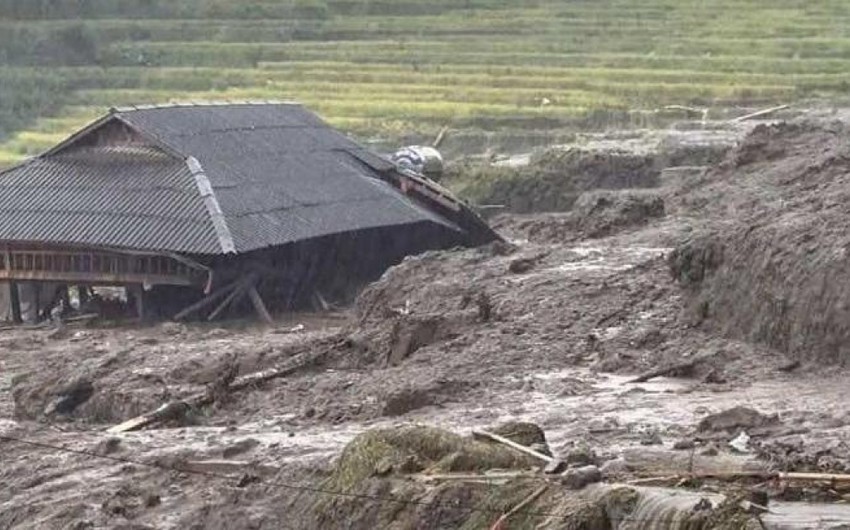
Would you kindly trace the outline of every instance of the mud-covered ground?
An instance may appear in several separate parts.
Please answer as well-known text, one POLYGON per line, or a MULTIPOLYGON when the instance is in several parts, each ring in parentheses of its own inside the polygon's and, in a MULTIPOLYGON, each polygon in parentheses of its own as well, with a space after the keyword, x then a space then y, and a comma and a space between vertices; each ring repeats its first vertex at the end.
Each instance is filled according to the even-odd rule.
MULTIPOLYGON (((592 448, 613 478, 647 466, 655 472, 745 467, 850 473, 850 410, 846 406, 847 371, 788 349, 744 341, 752 337, 693 317, 695 290, 677 281, 675 257, 700 233, 721 234, 727 220, 695 208, 739 192, 732 184, 690 192, 693 181, 661 179, 650 189, 594 192, 580 196, 569 213, 506 215, 492 221, 509 241, 478 249, 435 253, 409 258, 365 291, 352 309, 342 314, 291 315, 269 329, 243 323, 215 326, 166 323, 150 327, 74 327, 0 332, 0 528, 310 528, 297 506, 328 493, 302 488, 327 471, 345 444, 367 429, 413 423, 443 427, 461 433, 513 420, 534 422, 543 428, 555 455, 592 448), (105 433, 107 428, 166 403, 214 391, 214 404, 152 429, 120 434, 105 433), (215 391, 224 377, 268 369, 304 352, 327 352, 318 362, 291 375, 237 392, 215 391), (641 383, 628 382, 639 373, 697 358, 696 368, 641 383), (726 424, 711 415, 744 405, 761 413, 734 416, 726 424), (742 448, 729 445, 742 431, 752 438, 742 448)), ((746 216, 748 205, 735 194, 738 211, 725 211, 725 217, 746 216)), ((767 159, 779 159, 766 142, 767 159)))

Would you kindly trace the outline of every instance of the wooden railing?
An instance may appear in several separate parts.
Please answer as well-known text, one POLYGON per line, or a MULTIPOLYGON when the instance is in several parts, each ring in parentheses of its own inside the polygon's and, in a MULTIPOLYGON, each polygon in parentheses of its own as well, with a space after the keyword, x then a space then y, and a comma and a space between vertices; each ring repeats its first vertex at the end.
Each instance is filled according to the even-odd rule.
POLYGON ((23 281, 52 281, 109 284, 130 284, 139 283, 173 285, 195 285, 204 282, 204 276, 198 269, 170 256, 111 252, 113 251, 22 249, 7 248, 0 252, 0 280, 23 281))

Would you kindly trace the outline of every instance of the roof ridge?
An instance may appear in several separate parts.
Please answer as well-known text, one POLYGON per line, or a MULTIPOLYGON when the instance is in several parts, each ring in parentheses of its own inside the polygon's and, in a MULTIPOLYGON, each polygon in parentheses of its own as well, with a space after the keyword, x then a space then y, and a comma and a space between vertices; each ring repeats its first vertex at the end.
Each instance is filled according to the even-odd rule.
POLYGON ((304 106, 300 102, 288 100, 202 100, 198 101, 177 101, 165 103, 128 105, 124 106, 110 108, 110 113, 126 113, 138 111, 161 109, 178 108, 211 107, 243 106, 278 105, 285 106, 304 106))
POLYGON ((186 163, 194 179, 200 195, 204 203, 210 218, 220 246, 223 253, 228 254, 233 254, 237 253, 232 234, 226 220, 211 183, 205 173, 199 160, 193 156, 186 157, 186 163))

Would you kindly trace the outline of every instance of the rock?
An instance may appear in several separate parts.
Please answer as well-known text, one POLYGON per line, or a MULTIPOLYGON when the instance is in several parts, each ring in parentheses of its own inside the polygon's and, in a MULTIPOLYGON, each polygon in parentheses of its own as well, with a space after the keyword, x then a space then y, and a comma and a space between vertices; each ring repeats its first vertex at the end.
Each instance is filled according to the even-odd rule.
POLYGON ((561 475, 560 482, 565 486, 571 489, 581 489, 590 484, 597 483, 602 481, 602 473, 598 467, 593 465, 577 468, 569 469, 561 475))
POLYGON ((600 470, 604 477, 609 480, 616 477, 621 477, 630 473, 631 469, 626 460, 622 458, 615 458, 617 459, 610 460, 601 465, 600 470))
POLYGON ((544 431, 536 424, 525 422, 509 422, 487 429, 488 431, 517 443, 531 448, 547 456, 552 456, 544 431))
POLYGON ((69 337, 69 332, 65 326, 60 325, 51 331, 46 335, 49 340, 63 340, 69 337))
POLYGON ((53 402, 48 405, 45 411, 46 416, 54 413, 61 414, 71 414, 79 406, 89 400, 94 393, 94 387, 92 381, 86 378, 79 378, 74 380, 70 383, 60 388, 56 393, 58 396, 53 402))
POLYGON ((728 382, 722 370, 715 368, 708 372, 703 378, 703 382, 707 384, 724 384, 728 382))
POLYGON ((536 266, 537 260, 534 258, 519 258, 512 261, 509 265, 508 269, 510 273, 517 274, 523 274, 531 271, 536 266))
POLYGON ((186 329, 184 325, 174 322, 167 322, 160 325, 160 330, 162 333, 164 335, 172 337, 183 334, 186 329))
POLYGON ((716 456, 720 453, 717 447, 713 445, 712 445, 710 446, 709 446, 700 453, 703 456, 707 456, 711 457, 716 456))
POLYGON ((744 454, 749 452, 749 443, 751 438, 746 431, 742 431, 735 439, 729 442, 729 446, 735 450, 736 452, 744 454))
POLYGON ((673 446, 673 450, 691 450, 695 448, 696 444, 694 440, 690 439, 683 439, 675 442, 673 446))
POLYGON ((405 388, 389 395, 385 398, 381 413, 382 416, 393 417, 400 416, 412 411, 436 404, 427 389, 411 388, 405 388))
POLYGON ((579 467, 593 465, 598 465, 599 460, 595 452, 590 448, 585 446, 571 449, 565 458, 565 461, 573 467, 579 467))
POLYGON ((646 446, 659 445, 664 444, 661 435, 657 431, 653 431, 644 434, 640 440, 640 444, 646 446))
POLYGON ((105 455, 109 455, 119 450, 122 442, 121 438, 114 437, 110 437, 100 442, 97 446, 95 450, 97 454, 105 455))
POLYGON ((736 407, 719 413, 711 415, 705 418, 699 423, 698 428, 699 432, 716 432, 721 431, 732 432, 741 429, 751 429, 779 425, 779 420, 778 415, 767 416, 753 409, 745 407, 736 407))
POLYGON ((161 499, 159 495, 154 493, 150 493, 145 495, 144 502, 145 507, 152 508, 161 505, 161 499))
POLYGON ((233 444, 225 448, 222 453, 223 458, 229 459, 248 452, 260 445, 258 440, 252 438, 248 438, 236 442, 233 444))
POLYGON ((227 330, 220 328, 216 328, 211 330, 205 334, 205 338, 210 339, 214 339, 223 338, 228 336, 231 334, 227 330))

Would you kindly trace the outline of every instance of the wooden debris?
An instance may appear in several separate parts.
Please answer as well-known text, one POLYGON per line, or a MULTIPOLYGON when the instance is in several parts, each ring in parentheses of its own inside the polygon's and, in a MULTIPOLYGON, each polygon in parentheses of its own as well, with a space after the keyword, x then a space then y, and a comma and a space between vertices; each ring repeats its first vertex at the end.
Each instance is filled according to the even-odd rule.
POLYGON ((178 466, 178 469, 193 473, 222 474, 228 474, 241 475, 249 472, 259 474, 263 476, 273 476, 279 469, 273 466, 263 465, 258 465, 251 462, 244 461, 222 460, 205 460, 203 461, 188 461, 178 466))
POLYGON ((496 472, 492 473, 472 474, 456 473, 429 475, 413 475, 411 479, 423 482, 448 482, 452 481, 467 482, 482 482, 487 483, 497 481, 507 481, 522 478, 530 478, 528 479, 540 478, 539 475, 526 472, 496 472))
POLYGON ((763 117, 774 113, 783 110, 790 108, 790 106, 786 104, 762 110, 745 115, 732 120, 730 121, 734 123, 738 123, 746 121, 751 119, 763 117))
POLYGON ((264 322, 271 325, 274 321, 257 289, 255 285, 250 285, 247 290, 248 295, 257 313, 264 322))
MULTIPOLYGON (((108 433, 121 433, 139 430, 154 424, 174 418, 174 413, 211 404, 215 399, 208 391, 185 400, 169 403, 162 406, 155 411, 131 419, 108 429, 108 433)), ((314 364, 334 350, 335 345, 324 350, 296 355, 290 359, 284 367, 265 370, 236 378, 228 387, 228 391, 233 392, 249 388, 274 379, 288 376, 306 367, 314 364)))
POLYGON ((236 302, 244 296, 246 288, 243 281, 236 284, 231 292, 207 318, 207 321, 213 321, 225 311, 227 307, 236 302))
POLYGON ((238 284, 238 282, 234 282, 216 291, 197 302, 187 307, 174 316, 174 321, 180 321, 214 303, 223 297, 231 293, 238 284))
POLYGON ((713 353, 708 355, 696 356, 692 359, 652 370, 641 375, 627 382, 627 384, 643 383, 655 378, 665 376, 679 372, 683 372, 688 371, 705 362, 714 356, 713 353))
POLYGON ((542 486, 536 490, 519 504, 509 511, 501 516, 491 528, 491 530, 506 530, 507 526, 506 524, 509 519, 530 505, 546 492, 549 486, 547 483, 546 485, 542 486))
POLYGON ((181 414, 185 414, 189 407, 189 403, 182 401, 168 403, 163 405, 154 411, 128 420, 107 430, 110 433, 120 433, 133 431, 141 429, 150 424, 173 418, 181 414))
POLYGON ((538 459, 545 463, 547 473, 557 473, 563 470, 566 465, 563 461, 541 453, 531 448, 496 434, 483 430, 481 431, 473 431, 473 436, 479 438, 484 438, 502 444, 515 450, 538 459))
POLYGON ((660 486, 667 485, 678 482, 683 478, 679 475, 667 475, 669 476, 649 477, 641 478, 628 481, 626 484, 637 486, 643 485, 644 486, 660 486))
POLYGON ((439 149, 439 148, 447 136, 449 130, 449 126, 443 126, 439 132, 432 145, 435 149, 439 149))

